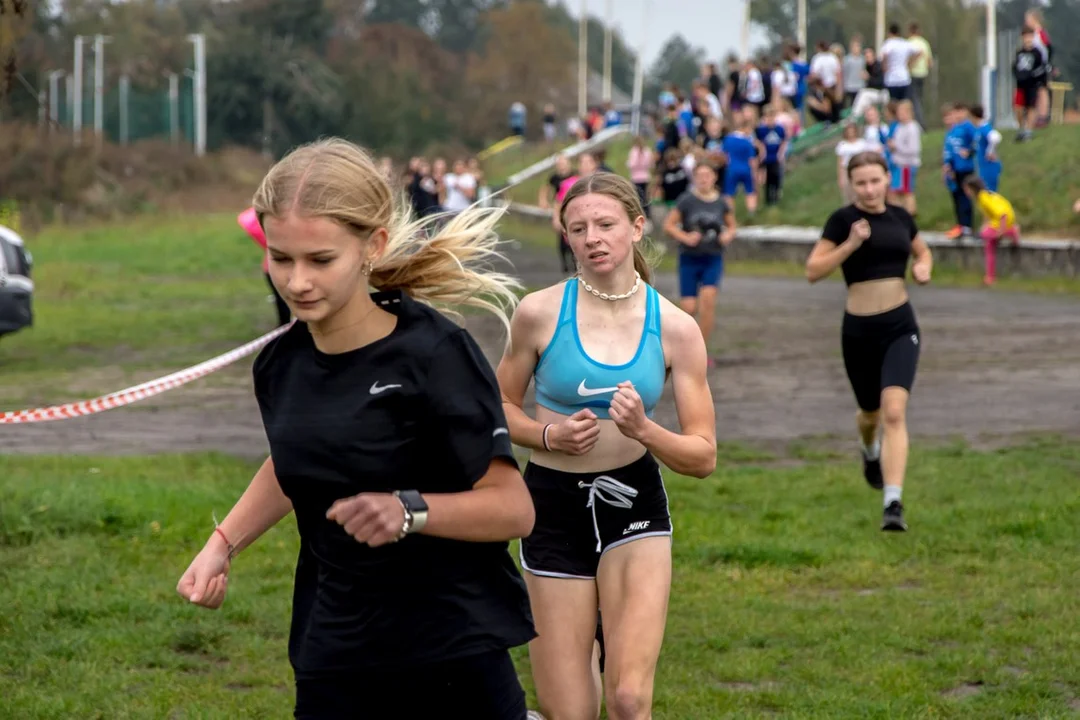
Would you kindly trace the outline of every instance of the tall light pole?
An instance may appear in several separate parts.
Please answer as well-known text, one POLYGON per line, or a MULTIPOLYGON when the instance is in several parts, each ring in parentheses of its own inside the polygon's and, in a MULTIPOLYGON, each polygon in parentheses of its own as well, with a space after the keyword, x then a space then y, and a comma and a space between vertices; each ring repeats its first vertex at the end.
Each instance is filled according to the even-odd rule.
POLYGON ((70 100, 72 105, 72 129, 73 141, 76 146, 80 145, 81 138, 83 105, 82 94, 84 77, 83 56, 84 35, 74 37, 73 90, 70 100))
POLYGON ((648 21, 650 0, 642 0, 642 23, 641 36, 636 63, 634 88, 633 93, 633 107, 631 125, 631 132, 636 135, 640 133, 642 110, 644 75, 644 59, 646 51, 648 32, 648 21))
POLYGON ((797 0, 797 41, 800 47, 805 51, 807 43, 807 0, 797 0))
POLYGON ((205 34, 190 34, 188 38, 194 45, 194 100, 195 122, 195 147, 196 155, 201 157, 205 154, 207 125, 206 90, 205 39, 205 34))
POLYGON ((741 60, 745 61, 749 59, 750 53, 751 8, 751 0, 744 0, 744 9, 741 33, 741 60))
POLYGON ((177 73, 173 72, 166 72, 169 81, 168 100, 169 109, 170 137, 171 141, 174 146, 178 146, 180 137, 179 124, 179 77, 177 73))
POLYGON ((125 73, 119 79, 119 141, 122 146, 127 146, 129 139, 129 107, 130 77, 125 73))
POLYGON ((992 125, 996 124, 997 116, 997 72, 998 68, 997 47, 997 33, 996 8, 997 0, 986 0, 986 64, 984 94, 983 104, 988 114, 988 119, 992 125))
POLYGON ((613 10, 614 0, 606 0, 604 47, 604 71, 603 98, 604 102, 610 102, 612 95, 612 38, 613 10))
POLYGON ((53 70, 48 73, 49 89, 49 117, 52 125, 51 130, 55 130, 59 125, 59 79, 67 73, 63 70, 53 70))
POLYGON ((886 0, 877 0, 876 7, 876 30, 875 34, 876 46, 878 53, 885 41, 886 13, 886 0))
POLYGON ((94 77, 94 128, 98 144, 102 143, 103 131, 104 87, 104 46, 111 38, 99 34, 94 36, 94 52, 95 56, 94 77))
POLYGON ((579 23, 579 79, 578 116, 583 119, 587 110, 587 95, 588 73, 587 55, 588 33, 587 6, 587 0, 581 0, 581 7, 579 23))

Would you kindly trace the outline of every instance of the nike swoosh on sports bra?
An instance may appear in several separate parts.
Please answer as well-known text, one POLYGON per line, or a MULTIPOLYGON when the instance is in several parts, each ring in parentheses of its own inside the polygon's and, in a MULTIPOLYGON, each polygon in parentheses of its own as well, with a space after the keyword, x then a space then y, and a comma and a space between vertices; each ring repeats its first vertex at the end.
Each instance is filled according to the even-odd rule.
POLYGON ((586 407, 592 409, 599 418, 610 419, 608 409, 619 382, 631 382, 641 397, 646 415, 651 418, 656 405, 661 397, 666 377, 666 365, 662 346, 659 296, 654 288, 645 284, 647 296, 644 328, 636 353, 631 361, 622 365, 610 365, 598 362, 589 357, 583 347, 578 332, 576 311, 578 292, 578 280, 569 280, 565 287, 557 327, 534 372, 536 403, 568 417, 586 407))

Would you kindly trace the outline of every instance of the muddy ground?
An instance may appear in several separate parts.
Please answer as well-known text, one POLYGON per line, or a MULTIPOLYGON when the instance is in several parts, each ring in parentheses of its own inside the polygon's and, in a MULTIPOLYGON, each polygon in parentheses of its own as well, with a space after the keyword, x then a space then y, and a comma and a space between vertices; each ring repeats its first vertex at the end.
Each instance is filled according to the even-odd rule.
MULTIPOLYGON (((1080 436, 1080 300, 1073 298, 928 287, 911 289, 923 334, 919 375, 908 414, 912 437, 937 440, 961 437, 977 445, 993 444, 1016 433, 1052 432, 1080 436)), ((839 351, 839 326, 843 305, 843 288, 838 282, 811 286, 800 280, 728 278, 722 288, 714 346, 720 363, 709 374, 716 406, 718 439, 782 448, 807 441, 851 448, 854 405, 839 351)), ((254 458, 268 450, 250 385, 250 357, 209 381, 201 380, 135 405, 85 418, 21 426, 0 426, 0 452, 105 454, 213 450, 254 458)), ((523 250, 512 257, 526 286, 535 287, 558 280, 556 258, 523 250)), ((502 346, 501 326, 483 316, 469 318, 468 324, 494 363, 502 346)), ((669 390, 655 417, 667 427, 678 427, 669 390)), ((655 282, 660 291, 673 298, 676 278, 668 273, 655 282)), ((161 368, 162 376, 178 368, 161 368)), ((126 384, 100 388, 108 392, 126 384)))

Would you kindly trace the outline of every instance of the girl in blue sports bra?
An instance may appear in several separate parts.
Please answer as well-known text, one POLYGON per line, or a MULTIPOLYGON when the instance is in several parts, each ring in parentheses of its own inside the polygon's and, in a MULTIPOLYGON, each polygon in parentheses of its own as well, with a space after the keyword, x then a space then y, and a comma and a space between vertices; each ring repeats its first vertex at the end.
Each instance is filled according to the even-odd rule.
POLYGON ((663 297, 650 284, 650 271, 639 249, 646 221, 635 185, 614 173, 600 173, 581 177, 565 195, 559 215, 579 269, 576 277, 524 297, 511 321, 511 341, 497 371, 512 441, 533 451, 524 474, 537 516, 532 534, 522 541, 521 556, 538 636, 529 647, 540 710, 548 717, 598 717, 601 697, 593 640, 597 633, 598 605, 604 619, 600 640, 607 639, 605 664, 619 684, 602 688, 610 711, 617 717, 637 715, 651 706, 654 674, 663 636, 671 574, 671 521, 659 463, 683 475, 706 477, 716 468, 715 413, 706 376, 707 353, 696 321, 663 297), (669 375, 681 431, 664 429, 652 419, 669 375), (523 411, 526 390, 535 378, 535 420, 523 411))

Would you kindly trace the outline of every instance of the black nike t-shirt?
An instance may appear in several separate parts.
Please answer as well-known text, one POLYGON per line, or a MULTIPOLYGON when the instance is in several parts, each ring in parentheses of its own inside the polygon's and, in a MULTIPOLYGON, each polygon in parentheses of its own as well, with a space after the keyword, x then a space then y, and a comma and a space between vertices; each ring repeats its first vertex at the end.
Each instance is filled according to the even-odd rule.
POLYGON ((316 348, 306 325, 300 322, 262 349, 254 365, 254 384, 279 484, 293 505, 301 542, 295 577, 289 657, 298 677, 312 677, 376 666, 387 668, 413 667, 526 644, 535 634, 526 588, 504 542, 475 543, 415 534, 377 549, 357 542, 325 514, 334 501, 364 492, 384 493, 412 488, 426 494, 469 491, 497 457, 516 464, 494 372, 471 336, 437 311, 396 290, 372 295, 381 308, 398 315, 397 325, 390 335, 354 351, 327 355, 316 348))

